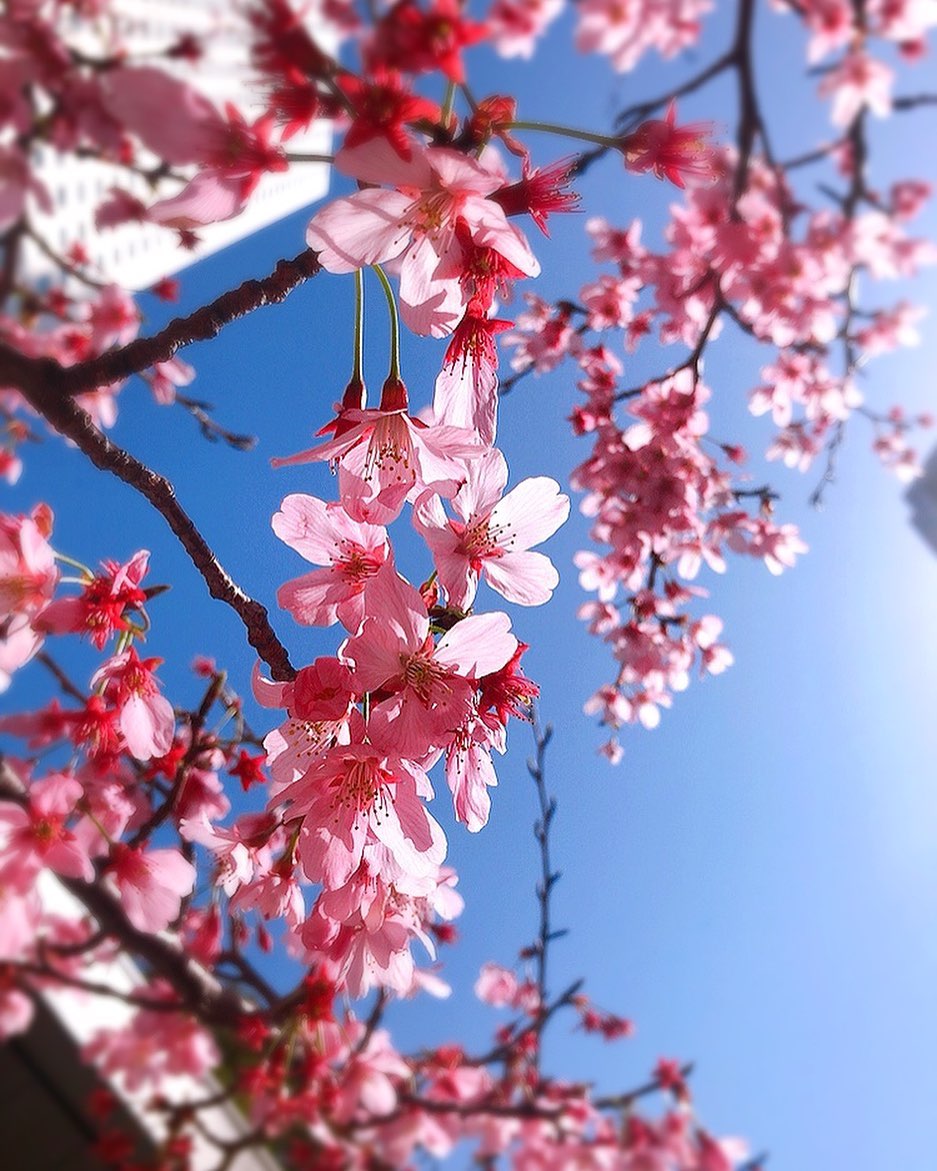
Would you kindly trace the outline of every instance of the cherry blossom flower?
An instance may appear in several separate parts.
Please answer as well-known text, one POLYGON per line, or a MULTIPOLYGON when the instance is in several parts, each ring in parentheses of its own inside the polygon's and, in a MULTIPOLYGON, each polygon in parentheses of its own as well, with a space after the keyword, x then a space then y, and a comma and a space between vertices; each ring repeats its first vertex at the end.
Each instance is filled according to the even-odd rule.
POLYGON ((139 761, 165 755, 172 745, 175 722, 172 706, 160 693, 153 672, 160 660, 154 659, 141 660, 132 646, 126 651, 109 659, 93 676, 91 685, 104 684, 104 695, 113 701, 118 710, 118 725, 129 750, 139 761))
POLYGON ((43 610, 39 628, 52 633, 76 632, 87 635, 96 649, 102 650, 113 633, 132 629, 128 614, 141 609, 147 597, 140 585, 148 570, 149 551, 141 550, 126 564, 108 561, 103 564, 103 572, 87 583, 80 596, 57 599, 43 610))
POLYGON ((576 45, 582 52, 596 52, 608 55, 615 69, 622 72, 632 69, 649 49, 654 48, 665 58, 673 56, 695 42, 700 30, 700 16, 712 7, 710 0, 641 0, 635 3, 622 4, 619 0, 583 0, 577 7, 578 23, 576 35, 576 45))
POLYGON ((300 622, 313 625, 330 625, 339 620, 352 634, 358 630, 364 617, 365 587, 389 557, 389 547, 384 527, 353 521, 338 501, 328 504, 314 497, 302 494, 291 494, 284 499, 272 522, 275 534, 308 561, 326 567, 308 573, 281 586, 277 593, 278 602, 300 622))
POLYGON ((498 54, 507 58, 519 57, 529 59, 533 54, 537 40, 563 9, 565 0, 495 0, 488 14, 489 35, 498 54))
POLYGON ((447 519, 437 496, 426 497, 415 509, 414 522, 431 548, 439 577, 453 606, 466 611, 473 601, 481 573, 489 585, 508 600, 531 606, 548 601, 559 579, 548 557, 527 550, 551 536, 568 518, 570 500, 560 492, 558 483, 546 477, 536 477, 524 481, 502 498, 508 475, 507 466, 501 453, 493 449, 470 465, 468 479, 451 502, 460 520, 447 519))
POLYGON ((144 851, 117 843, 111 851, 107 872, 119 893, 123 910, 133 926, 142 932, 153 933, 166 929, 179 915, 182 899, 193 891, 196 874, 195 868, 176 849, 160 849, 144 851))
POLYGON ((433 872, 445 855, 445 836, 420 799, 433 791, 423 771, 369 744, 352 744, 333 748, 302 777, 277 798, 290 804, 287 817, 304 819, 297 848, 306 877, 334 890, 346 884, 360 865, 365 846, 371 841, 380 842, 403 873, 423 877, 433 872))
POLYGON ((430 621, 420 595, 393 573, 386 570, 375 583, 373 616, 366 618, 360 633, 345 643, 342 656, 354 664, 356 680, 364 691, 386 690, 392 694, 377 709, 393 713, 393 737, 400 753, 417 759, 433 748, 443 746, 471 712, 474 681, 503 667, 516 651, 517 641, 509 632, 510 620, 500 612, 463 618, 435 644, 430 634, 430 621))
POLYGON ((819 88, 820 96, 832 96, 833 104, 830 117, 833 124, 842 128, 850 125, 864 107, 880 117, 886 117, 892 110, 891 89, 894 75, 890 68, 861 51, 849 52, 838 66, 824 76, 819 88))
POLYGON ((403 160, 386 139, 375 139, 355 148, 341 150, 335 165, 348 175, 368 183, 391 184, 394 189, 371 187, 330 203, 311 219, 306 239, 328 271, 343 274, 368 265, 392 261, 399 272, 402 318, 415 333, 442 336, 452 331, 465 303, 460 292, 461 247, 456 232, 457 221, 464 223, 474 244, 495 250, 526 276, 536 276, 541 269, 521 233, 509 223, 502 208, 489 196, 504 184, 504 174, 446 148, 424 148, 414 141, 409 160, 403 160))
POLYGON ((504 1007, 513 1005, 518 992, 518 981, 514 972, 497 964, 489 962, 483 965, 474 987, 475 996, 494 1007, 504 1007))
POLYGON ((621 139, 619 146, 629 170, 637 172, 651 171, 660 179, 666 178, 682 189, 688 182, 709 182, 717 177, 717 152, 704 141, 714 130, 713 124, 700 122, 680 126, 676 125, 676 103, 671 101, 664 119, 646 120, 632 132, 621 139))
POLYGON ((28 788, 28 805, 21 806, 4 803, 0 806, 0 833, 4 837, 3 860, 0 864, 0 885, 10 885, 22 893, 28 889, 41 869, 47 867, 64 876, 90 881, 95 873, 91 861, 67 823, 83 793, 82 785, 73 777, 66 774, 49 775, 28 788))
POLYGON ((42 505, 37 507, 29 517, 0 514, 0 619, 17 614, 33 614, 46 608, 59 579, 53 551, 48 542, 52 526, 52 513, 47 507, 42 505))
POLYGON ((406 390, 401 386, 402 393, 383 394, 381 409, 343 409, 333 438, 319 446, 272 462, 276 468, 315 461, 335 461, 339 467, 339 488, 344 509, 354 521, 371 524, 387 524, 398 516, 408 495, 414 491, 433 490, 448 496, 454 493, 465 478, 464 460, 478 454, 480 445, 474 434, 461 428, 439 425, 430 426, 407 414, 406 390))

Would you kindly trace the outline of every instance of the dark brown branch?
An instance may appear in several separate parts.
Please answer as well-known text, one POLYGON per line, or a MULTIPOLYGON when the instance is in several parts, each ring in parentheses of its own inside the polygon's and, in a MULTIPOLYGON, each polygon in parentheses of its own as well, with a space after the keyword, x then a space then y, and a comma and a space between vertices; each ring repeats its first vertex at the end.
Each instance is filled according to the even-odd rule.
POLYGON ((76 700, 81 704, 85 704, 87 697, 52 657, 46 651, 41 651, 36 655, 37 659, 55 679, 63 693, 76 700))
POLYGON ((937 105, 937 93, 926 93, 922 94, 904 96, 894 99, 892 106, 893 110, 898 111, 903 111, 928 105, 937 105))
POLYGON ((281 302, 297 286, 320 271, 316 252, 306 250, 290 260, 280 260, 270 275, 260 280, 250 279, 186 317, 174 319, 167 327, 152 337, 139 339, 118 350, 69 368, 61 377, 65 393, 76 394, 124 379, 172 357, 179 349, 195 342, 212 339, 227 325, 263 306, 281 302))
POLYGON ((249 642, 268 665, 274 678, 280 681, 289 681, 295 674, 287 652, 270 625, 265 607, 246 593, 229 575, 177 499, 173 485, 106 437, 94 425, 89 415, 68 398, 60 395, 58 387, 41 383, 29 389, 23 388, 24 397, 55 429, 68 438, 100 469, 108 471, 141 493, 165 519, 207 584, 211 595, 234 609, 246 627, 249 642))
POLYGON ((735 63, 736 49, 734 46, 684 83, 653 99, 632 105, 621 112, 616 119, 616 126, 619 130, 626 131, 641 122, 653 113, 667 105, 670 101, 694 92, 719 75, 735 63))
POLYGON ((176 318, 164 329, 151 337, 138 339, 121 348, 65 369, 53 360, 30 358, 11 347, 0 344, 0 384, 15 387, 25 392, 41 385, 61 395, 75 395, 120 381, 169 359, 180 349, 194 342, 208 340, 218 335, 225 326, 263 306, 280 302, 297 286, 320 271, 316 253, 307 250, 290 260, 280 260, 271 275, 259 280, 247 280, 186 317, 176 318))

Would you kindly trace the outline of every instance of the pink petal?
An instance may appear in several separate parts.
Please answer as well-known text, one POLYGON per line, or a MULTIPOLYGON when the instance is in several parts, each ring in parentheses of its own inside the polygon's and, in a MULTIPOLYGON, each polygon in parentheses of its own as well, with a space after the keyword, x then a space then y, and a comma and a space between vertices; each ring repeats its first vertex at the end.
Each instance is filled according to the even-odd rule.
POLYGON ((436 379, 433 406, 434 416, 442 423, 473 430, 484 444, 491 445, 495 440, 498 399, 498 383, 497 366, 473 357, 445 365, 436 379))
POLYGON ((444 337, 451 333, 462 315, 464 303, 461 287, 457 278, 442 275, 440 270, 444 268, 446 255, 450 248, 458 246, 451 231, 431 237, 427 235, 416 239, 406 251, 400 266, 400 295, 401 315, 407 327, 420 336, 444 337))
POLYGON ((517 649, 517 640, 510 632, 510 619, 505 613, 496 612, 487 614, 471 616, 457 623, 442 639, 438 645, 435 658, 442 664, 452 667, 465 677, 478 678, 495 672, 505 665, 517 649))
POLYGON ((488 514, 499 501, 507 483, 508 475, 507 464, 501 452, 496 449, 492 449, 479 458, 471 461, 469 478, 453 500, 453 507, 465 521, 488 514))
POLYGON ((447 763, 446 776, 453 799, 455 814, 458 820, 464 823, 470 832, 477 832, 488 823, 491 802, 487 787, 497 785, 497 777, 488 751, 476 743, 470 743, 465 750, 454 752, 447 763))
POLYGON ((548 601, 559 581, 559 575, 549 558, 540 553, 524 551, 504 554, 501 558, 489 558, 484 561, 482 571, 490 586, 508 600, 523 605, 539 605, 548 601))
POLYGON ((411 228, 402 218, 413 201, 404 194, 379 188, 371 188, 332 202, 316 214, 310 222, 306 234, 307 245, 319 253, 319 259, 324 268, 333 273, 345 273, 394 258, 402 252, 411 238, 411 228))
POLYGON ((373 549, 385 543, 386 535, 382 527, 361 524, 349 518, 338 502, 327 503, 314 497, 299 493, 288 495, 281 504, 279 512, 273 516, 272 526, 277 536, 307 560, 317 565, 327 565, 339 559, 342 542, 357 543, 367 549, 373 549))
POLYGON ((442 147, 429 149, 426 154, 427 160, 438 177, 440 185, 450 191, 460 194, 472 194, 484 197, 505 183, 504 175, 485 168, 481 163, 468 157, 460 152, 442 147))
POLYGON ((196 175, 176 196, 156 202, 149 210, 149 218, 166 226, 181 229, 191 229, 233 218, 242 211, 246 203, 245 185, 243 176, 222 175, 207 171, 196 175))
POLYGON ((336 157, 335 166, 340 172, 367 183, 382 184, 422 191, 430 187, 433 181, 433 174, 427 158, 427 152, 414 142, 409 160, 402 159, 386 138, 374 138, 366 143, 347 149, 343 148, 336 157))
POLYGON ((175 165, 204 162, 225 131, 224 121, 211 102, 200 93, 160 69, 149 67, 119 67, 102 74, 101 93, 109 112, 161 159, 175 165))
POLYGON ((521 482, 494 507, 491 514, 491 526, 502 525, 510 528, 513 541, 510 551, 527 549, 550 537, 567 519, 570 507, 569 498, 560 492, 559 484, 547 477, 532 477, 521 482))
POLYGON ((384 621, 369 618, 365 620, 361 633, 346 642, 342 651, 342 657, 354 664, 355 685, 363 692, 372 691, 399 675, 401 671, 401 656, 408 649, 398 629, 384 621))
POLYGON ((477 245, 492 248, 527 276, 534 277, 540 274, 541 267, 522 233, 508 221, 503 209, 491 200, 470 196, 463 204, 462 214, 470 227, 473 240, 477 245))
POLYGON ((296 621, 304 625, 329 626, 338 621, 338 605, 347 599, 351 589, 339 571, 332 567, 318 569, 285 583, 277 591, 277 600, 279 605, 290 612, 296 621))
POLYGON ((171 704, 162 695, 141 696, 133 695, 122 707, 119 719, 119 725, 132 755, 139 760, 147 760, 154 756, 164 756, 172 746, 174 726, 174 716, 171 704))

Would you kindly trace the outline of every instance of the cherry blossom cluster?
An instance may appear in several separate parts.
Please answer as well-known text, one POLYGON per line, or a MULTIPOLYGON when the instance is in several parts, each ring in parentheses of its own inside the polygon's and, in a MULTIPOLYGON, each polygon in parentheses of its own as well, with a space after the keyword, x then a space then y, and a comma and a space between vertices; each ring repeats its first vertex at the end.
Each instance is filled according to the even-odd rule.
MULTIPOLYGON (((464 615, 482 575, 497 563, 494 541, 528 543, 563 518, 568 504, 542 481, 527 481, 502 497, 506 470, 499 452, 487 448, 452 527, 432 526, 439 496, 425 500, 422 522, 452 606, 427 587, 419 594, 396 572, 386 530, 306 495, 288 496, 274 522, 277 534, 319 567, 282 587, 281 600, 302 623, 343 623, 348 633, 338 656, 302 668, 290 684, 254 680, 261 701, 287 707, 290 718, 260 746, 222 672, 204 658, 192 664, 205 689, 195 708, 174 708, 160 695, 153 668, 133 647, 149 629, 148 608, 162 590, 146 586, 148 554, 92 572, 52 549, 52 514, 41 506, 30 517, 4 516, 0 584, 4 623, 26 623, 38 653, 68 702, 0 720, 0 730, 23 743, 26 756, 4 758, 0 780, 0 1029, 4 1039, 28 1027, 36 999, 106 997, 115 1004, 113 1023, 96 1029, 83 1052, 112 1088, 95 1092, 88 1106, 98 1133, 93 1152, 108 1168, 189 1168, 255 1144, 272 1148, 285 1166, 410 1166, 421 1152, 441 1159, 468 1141, 483 1161, 508 1156, 517 1169, 591 1160, 625 1171, 638 1160, 672 1171, 732 1171, 748 1153, 738 1139, 716 1139, 696 1120, 685 1067, 662 1058, 647 1083, 623 1095, 601 1099, 587 1086, 540 1075, 539 1038, 550 1016, 568 1008, 583 1031, 611 1042, 633 1034, 630 1021, 596 1007, 575 985, 551 1001, 529 971, 485 964, 475 989, 482 1002, 509 1013, 487 1053, 471 1055, 455 1044, 403 1055, 379 1021, 388 990, 447 992, 437 974, 414 971, 406 950, 410 940, 451 942, 461 901, 443 861, 444 838, 422 802, 431 794, 426 769, 443 754, 458 817, 475 830, 486 821, 491 747, 503 747, 504 725, 537 691, 518 669, 523 646, 508 634, 505 615, 464 615), (294 989, 278 993, 260 976, 249 949, 270 949, 269 924, 288 925, 302 966, 294 989), (42 639, 71 635, 107 656, 84 692, 42 647, 42 639), (155 1163, 140 1164, 117 1107, 121 1099, 145 1104, 162 1128, 155 1163), (244 1133, 234 1140, 211 1136, 211 1112, 228 1099, 248 1102, 244 1133), (265 795, 266 808, 240 814, 226 828, 229 783, 265 795), (207 848, 214 879, 208 900, 195 899, 195 844, 207 848), (375 981, 384 986, 366 1020, 340 1004, 375 981), (480 561, 472 561, 456 531, 480 533, 491 536, 480 561), (123 948, 147 960, 128 987, 123 948), (80 911, 65 914, 49 883, 66 889, 80 911), (663 1094, 664 1112, 644 1116, 638 1103, 663 1094), (214 1092, 207 1081, 225 1060, 225 1090, 214 1092), (303 910, 311 883, 321 890, 310 912, 303 910)), ((488 580, 525 601, 549 591, 555 576, 542 555, 513 549, 514 570, 488 580)))
MULTIPOLYGON (((905 483, 921 473, 910 433, 932 425, 931 415, 909 416, 899 405, 876 411, 867 405, 861 377, 869 360, 919 341, 916 326, 925 311, 901 298, 877 308, 875 284, 911 278, 937 258, 933 242, 913 236, 910 225, 931 194, 927 184, 913 178, 892 182, 885 193, 872 188, 868 173, 867 114, 889 115, 892 71, 869 55, 877 37, 896 42, 911 62, 925 54, 925 36, 937 16, 924 6, 881 7, 847 4, 796 9, 809 30, 808 59, 813 63, 845 49, 839 63, 825 67, 819 93, 833 98, 831 120, 842 135, 784 166, 771 155, 767 122, 753 90, 746 92, 737 145, 718 150, 708 144, 705 124, 680 125, 672 99, 664 117, 637 124, 618 144, 629 170, 650 172, 686 190, 682 202, 672 205, 660 252, 643 240, 640 220, 619 227, 595 216, 585 223, 596 263, 614 267, 582 286, 577 297, 549 303, 532 293, 504 343, 512 349, 513 382, 528 373, 547 373, 569 359, 579 368, 578 388, 584 397, 569 417, 575 434, 592 438, 592 453, 571 475, 600 551, 577 555, 582 587, 597 596, 579 611, 591 630, 610 644, 617 672, 585 705, 613 734, 600 750, 616 763, 624 754, 616 730, 632 722, 652 728, 694 671, 717 674, 733 661, 730 651, 719 643, 723 622, 713 614, 694 615, 686 607, 707 592, 695 584, 701 567, 723 574, 729 552, 758 556, 775 575, 807 550, 793 525, 775 522, 776 490, 753 484, 742 445, 712 437, 705 405, 713 391, 703 380, 703 355, 725 326, 767 347, 759 380, 749 393, 749 411, 774 423, 765 456, 804 473, 820 464, 816 502, 832 478, 845 427, 854 414, 872 425, 875 455, 905 483), (683 347, 689 355, 641 385, 626 377, 628 357, 653 345, 683 347), (843 190, 824 189, 825 204, 812 207, 795 179, 796 168, 827 162, 843 190), (860 18, 862 48, 855 49, 860 18)), ((744 80, 752 61, 743 6, 734 46, 694 78, 694 87, 734 68, 744 80)), ((655 108, 653 103, 623 112, 622 127, 655 108)))
MULTIPOLYGON (((564 14, 563 0, 496 0, 478 13, 455 0, 404 0, 373 6, 325 0, 314 27, 299 2, 264 0, 237 10, 261 114, 215 105, 189 76, 206 48, 195 35, 136 52, 117 4, 11 0, 0 20, 0 475, 13 482, 36 418, 147 498, 167 521, 215 596, 236 610, 259 657, 252 693, 279 726, 255 734, 223 670, 199 658, 195 703, 171 703, 142 648, 161 587, 148 585, 149 554, 91 569, 54 548, 51 508, 0 517, 0 689, 33 660, 62 692, 38 710, 0 718, 18 752, 0 757, 0 1037, 24 1030, 38 1001, 68 995, 114 1001, 115 1016, 84 1048, 111 1087, 91 1102, 105 1166, 137 1168, 132 1137, 122 1133, 117 1100, 141 1103, 162 1125, 154 1171, 189 1171, 213 1152, 220 1171, 253 1144, 271 1149, 284 1166, 386 1171, 471 1149, 480 1166, 532 1171, 726 1171, 755 1166, 738 1140, 714 1138, 696 1119, 684 1065, 662 1058, 645 1085, 610 1098, 542 1071, 542 1034, 567 1009, 581 1031, 612 1042, 632 1035, 631 1021, 591 1004, 577 985, 552 996, 546 984, 553 809, 542 778, 546 736, 531 715, 538 688, 523 672, 522 610, 549 602, 560 575, 539 547, 568 518, 569 500, 555 481, 538 475, 513 484, 497 439, 498 396, 525 376, 573 363, 580 394, 570 422, 593 446, 571 478, 599 549, 578 554, 587 627, 610 645, 616 673, 585 705, 613 732, 603 751, 617 761, 622 725, 653 726, 695 672, 717 675, 733 661, 718 616, 700 609, 700 572, 726 570, 730 553, 754 557, 778 574, 806 550, 794 526, 775 519, 777 492, 752 480, 741 444, 710 435, 709 404, 720 389, 702 370, 708 345, 734 329, 767 348, 747 405, 773 423, 767 458, 831 480, 845 427, 856 415, 872 426, 875 454, 904 480, 917 472, 909 434, 929 419, 866 404, 860 374, 870 359, 916 341, 917 306, 866 300, 874 282, 913 276, 936 252, 909 227, 930 193, 917 179, 871 186, 867 121, 935 100, 893 95, 893 51, 911 65, 924 56, 937 12, 918 0, 781 5, 807 28, 807 58, 837 137, 786 163, 775 158, 755 82, 751 0, 739 0, 732 44, 690 80, 625 111, 608 134, 527 119, 509 90, 480 94, 468 81, 473 53, 528 59, 564 14), (351 375, 312 448, 274 460, 286 488, 272 529, 310 568, 278 589, 278 603, 300 626, 336 628, 334 650, 296 668, 265 613, 229 576, 164 479, 104 436, 126 378, 143 377, 158 403, 186 406, 207 436, 247 446, 181 392, 195 374, 177 351, 316 275, 356 283, 355 319, 346 322, 351 375), (475 993, 510 1016, 481 1055, 452 1044, 403 1055, 383 1026, 391 998, 450 991, 434 964, 437 945, 453 942, 463 899, 431 801, 444 782, 458 821, 474 834, 486 825, 511 717, 530 718, 538 755, 529 768, 540 798, 541 932, 514 969, 486 963, 475 993), (39 156, 92 160, 112 177, 94 215, 100 234, 132 223, 162 230, 190 249, 208 226, 242 214, 267 174, 328 162, 352 184, 312 215, 301 256, 147 338, 133 296, 103 279, 82 240, 53 240, 43 226, 53 204, 39 156), (525 285, 522 310, 507 316, 517 284, 541 273, 527 231, 576 208, 575 177, 610 153, 619 184, 655 178, 682 190, 655 251, 641 227, 586 218, 597 273, 572 298, 549 303, 525 285), (391 321, 389 373, 371 404, 362 374, 363 281, 379 283, 391 321), (737 141, 720 145, 715 124, 683 120, 682 99, 727 72, 738 77, 737 141), (431 397, 413 404, 400 365, 399 322, 417 335, 448 339, 431 397), (635 386, 626 366, 652 343, 680 347, 675 363, 635 386), (81 640, 99 659, 79 682, 48 649, 81 640), (305 493, 298 468, 321 462, 335 472, 335 499, 305 493), (325 119, 336 131, 335 155, 303 154, 299 134, 325 119), (833 172, 821 206, 801 192, 794 173, 811 165, 833 172), (220 1103, 237 1107, 243 1130, 229 1140, 207 1122, 220 1103), (533 165, 527 134, 563 137, 552 164, 533 165), (278 945, 290 974, 272 983, 259 957, 278 945), (411 566, 398 532, 408 523, 420 540, 411 566), (500 384, 499 338, 514 373, 500 384), (654 1094, 665 1103, 655 1116, 639 1109, 654 1094)), ((626 72, 652 52, 669 60, 697 41, 707 0, 581 0, 572 16, 576 46, 626 72)), ((166 278, 153 291, 172 300, 177 283, 166 278)))

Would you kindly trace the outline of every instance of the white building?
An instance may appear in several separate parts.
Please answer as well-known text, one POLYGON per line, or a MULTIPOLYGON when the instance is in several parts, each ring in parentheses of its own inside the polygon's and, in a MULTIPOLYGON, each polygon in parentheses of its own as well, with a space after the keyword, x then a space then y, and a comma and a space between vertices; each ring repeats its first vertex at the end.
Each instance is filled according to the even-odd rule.
MULTIPOLYGON (((0 1045, 0 1124, 4 1136, 0 1165, 6 1171, 107 1171, 92 1149, 102 1129, 89 1110, 89 1093, 106 1084, 99 1073, 81 1060, 80 1051, 101 1028, 117 1028, 129 1022, 134 1010, 117 997, 132 994, 146 985, 142 971, 126 955, 117 955, 113 959, 96 961, 83 971, 82 978, 113 990, 115 997, 91 995, 65 986, 46 985, 29 1031, 0 1045)), ((113 1121, 134 1144, 136 1159, 152 1159, 160 1143, 167 1137, 166 1112, 154 1108, 152 1086, 132 1090, 122 1085, 109 1085, 120 1103, 113 1121)), ((220 1143, 236 1144, 251 1132, 247 1120, 229 1100, 200 1110, 202 1125, 220 1143)), ((180 1105, 216 1096, 221 1087, 214 1079, 176 1075, 162 1082, 159 1090, 167 1102, 180 1105)), ((86 917, 85 907, 47 870, 40 878, 39 890, 45 910, 76 922, 86 917)), ((229 1171, 280 1171, 280 1165, 264 1148, 250 1144, 229 1161, 229 1171)), ((192 1135, 191 1166, 199 1171, 215 1171, 221 1160, 218 1147, 197 1130, 192 1135)))
MULTIPOLYGON (((152 225, 133 223, 97 231, 93 212, 112 187, 122 188, 148 204, 176 192, 179 184, 166 180, 154 190, 145 179, 122 168, 82 159, 44 147, 39 160, 38 176, 51 194, 54 206, 50 215, 35 206, 30 215, 38 232, 56 255, 64 256, 72 245, 80 242, 92 260, 90 275, 137 291, 323 197, 328 187, 328 166, 302 163, 285 172, 264 175, 243 214, 230 221, 198 229, 200 244, 192 251, 180 249, 176 232, 152 225)), ((130 48, 134 58, 161 53, 187 33, 198 36, 205 50, 199 62, 160 59, 158 64, 200 90, 220 108, 232 101, 250 120, 264 112, 259 95, 250 91, 249 37, 242 0, 113 0, 111 11, 115 13, 121 42, 130 48)), ((115 23, 72 14, 66 35, 69 44, 91 55, 107 53, 115 23)), ((327 154, 332 143, 329 125, 320 122, 289 141, 291 153, 327 154)), ((55 260, 30 241, 25 263, 34 280, 60 272, 55 260)), ((325 25, 317 29, 313 13, 305 18, 324 49, 333 47, 325 25)))

